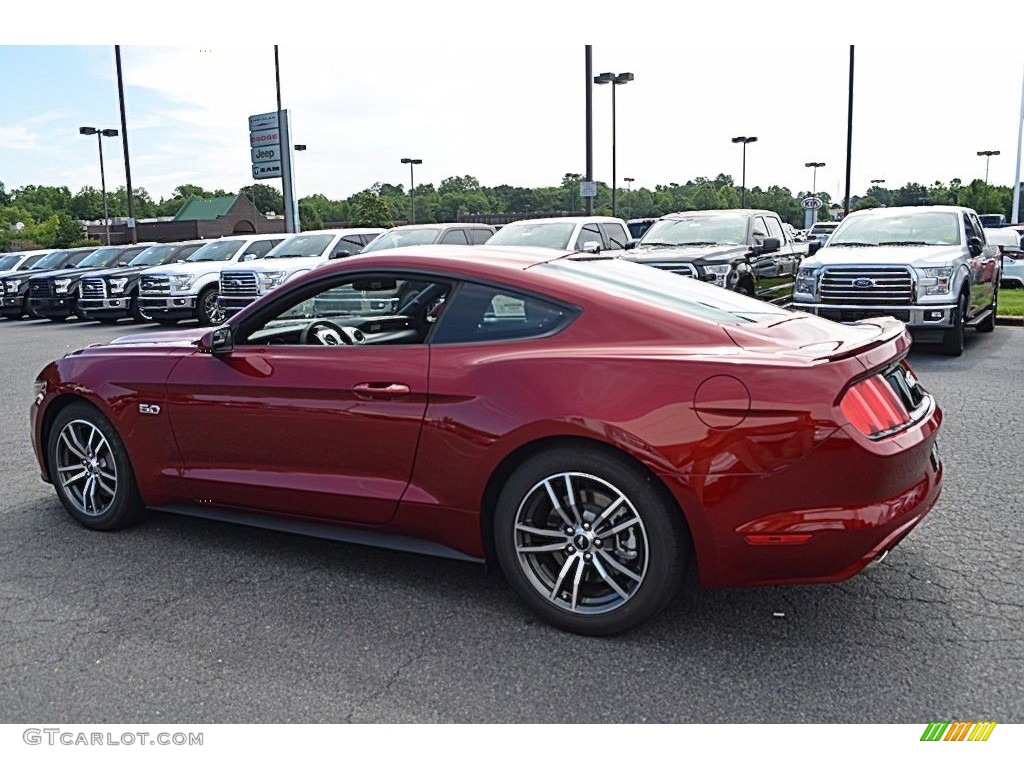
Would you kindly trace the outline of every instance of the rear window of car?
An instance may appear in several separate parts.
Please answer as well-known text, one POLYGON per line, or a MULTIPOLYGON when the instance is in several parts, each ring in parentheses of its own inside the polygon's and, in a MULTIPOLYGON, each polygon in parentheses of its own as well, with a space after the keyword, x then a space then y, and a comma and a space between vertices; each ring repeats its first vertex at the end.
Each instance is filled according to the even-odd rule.
POLYGON ((596 259, 588 260, 559 259, 529 268, 555 274, 577 286, 600 294, 629 299, 645 305, 650 305, 687 317, 696 317, 718 323, 735 324, 769 322, 793 317, 792 313, 762 301, 702 283, 691 278, 620 259, 596 259))
POLYGON ((576 315, 576 311, 556 303, 501 287, 471 283, 464 283, 446 303, 440 314, 440 324, 431 340, 435 344, 443 344, 522 339, 549 335, 565 327, 576 315))

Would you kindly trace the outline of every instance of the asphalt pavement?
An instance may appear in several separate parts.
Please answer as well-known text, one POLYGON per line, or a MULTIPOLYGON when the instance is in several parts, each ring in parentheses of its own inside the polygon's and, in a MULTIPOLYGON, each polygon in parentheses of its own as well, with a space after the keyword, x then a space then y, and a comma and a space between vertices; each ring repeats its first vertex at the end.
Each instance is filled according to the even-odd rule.
POLYGON ((946 412, 941 442, 946 475, 944 492, 934 511, 877 567, 842 584, 708 591, 693 584, 668 612, 626 636, 599 640, 562 633, 538 621, 519 603, 499 574, 468 564, 161 514, 130 530, 102 534, 79 527, 64 511, 51 487, 40 481, 29 441, 27 414, 34 376, 50 359, 81 346, 145 328, 0 321, 0 448, 3 452, 0 527, 0 722, 69 723, 380 722, 926 722, 936 719, 1024 721, 1024 440, 1024 329, 1001 327, 987 336, 970 334, 961 359, 915 350, 911 364, 946 412))

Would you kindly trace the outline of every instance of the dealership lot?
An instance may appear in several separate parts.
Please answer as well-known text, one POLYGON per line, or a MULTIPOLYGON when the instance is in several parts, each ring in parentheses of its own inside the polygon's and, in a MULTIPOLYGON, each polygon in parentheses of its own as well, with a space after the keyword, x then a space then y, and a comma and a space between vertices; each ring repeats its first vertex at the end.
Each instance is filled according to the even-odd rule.
POLYGON ((939 718, 1024 720, 1024 635, 1024 543, 1021 433, 1024 429, 1024 330, 1001 327, 988 336, 968 334, 966 355, 952 359, 924 350, 912 354, 912 365, 946 412, 940 446, 946 467, 945 491, 937 507, 881 566, 839 585, 711 591, 693 589, 664 615, 625 636, 600 640, 561 633, 534 619, 497 574, 487 575, 477 566, 165 515, 118 534, 90 533, 70 520, 50 487, 40 482, 29 444, 26 416, 34 375, 47 361, 69 350, 137 330, 131 326, 3 321, 0 326, 4 474, 0 555, 0 718, 34 722, 640 721, 925 722, 939 718))

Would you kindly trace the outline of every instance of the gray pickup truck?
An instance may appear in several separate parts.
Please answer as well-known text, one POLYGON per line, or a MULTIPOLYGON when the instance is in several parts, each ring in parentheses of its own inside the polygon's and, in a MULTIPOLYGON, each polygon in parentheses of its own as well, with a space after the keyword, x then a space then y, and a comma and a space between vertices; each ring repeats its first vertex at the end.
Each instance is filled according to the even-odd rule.
POLYGON ((773 211, 750 209, 679 212, 667 215, 654 222, 634 248, 626 252, 623 258, 704 281, 779 305, 787 305, 792 299, 796 272, 802 260, 817 249, 817 243, 796 242, 783 226, 780 217, 773 211))
POLYGON ((977 213, 972 209, 954 206, 921 206, 878 209, 856 212, 846 217, 823 248, 799 268, 793 308, 845 323, 880 316, 891 316, 906 323, 918 343, 941 343, 944 354, 959 355, 964 351, 964 329, 971 326, 982 332, 994 331, 1001 269, 1000 255, 996 246, 988 242, 977 213))

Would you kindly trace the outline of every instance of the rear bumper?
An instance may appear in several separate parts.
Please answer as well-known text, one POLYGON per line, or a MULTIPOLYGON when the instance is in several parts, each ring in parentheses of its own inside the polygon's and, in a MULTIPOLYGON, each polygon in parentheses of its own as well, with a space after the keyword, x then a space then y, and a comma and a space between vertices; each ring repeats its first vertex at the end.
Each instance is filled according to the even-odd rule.
POLYGON ((842 305, 794 302, 791 308, 839 322, 852 322, 875 317, 890 316, 905 323, 911 331, 931 329, 943 330, 952 327, 954 304, 892 306, 842 305))
POLYGON ((709 587, 835 582, 850 578, 900 542, 932 508, 941 494, 943 470, 935 443, 942 413, 933 405, 930 413, 911 429, 874 443, 848 427, 841 428, 805 457, 784 470, 770 475, 679 477, 675 481, 687 487, 673 487, 673 478, 664 478, 682 505, 691 492, 704 503, 699 521, 690 520, 702 584, 709 587))

